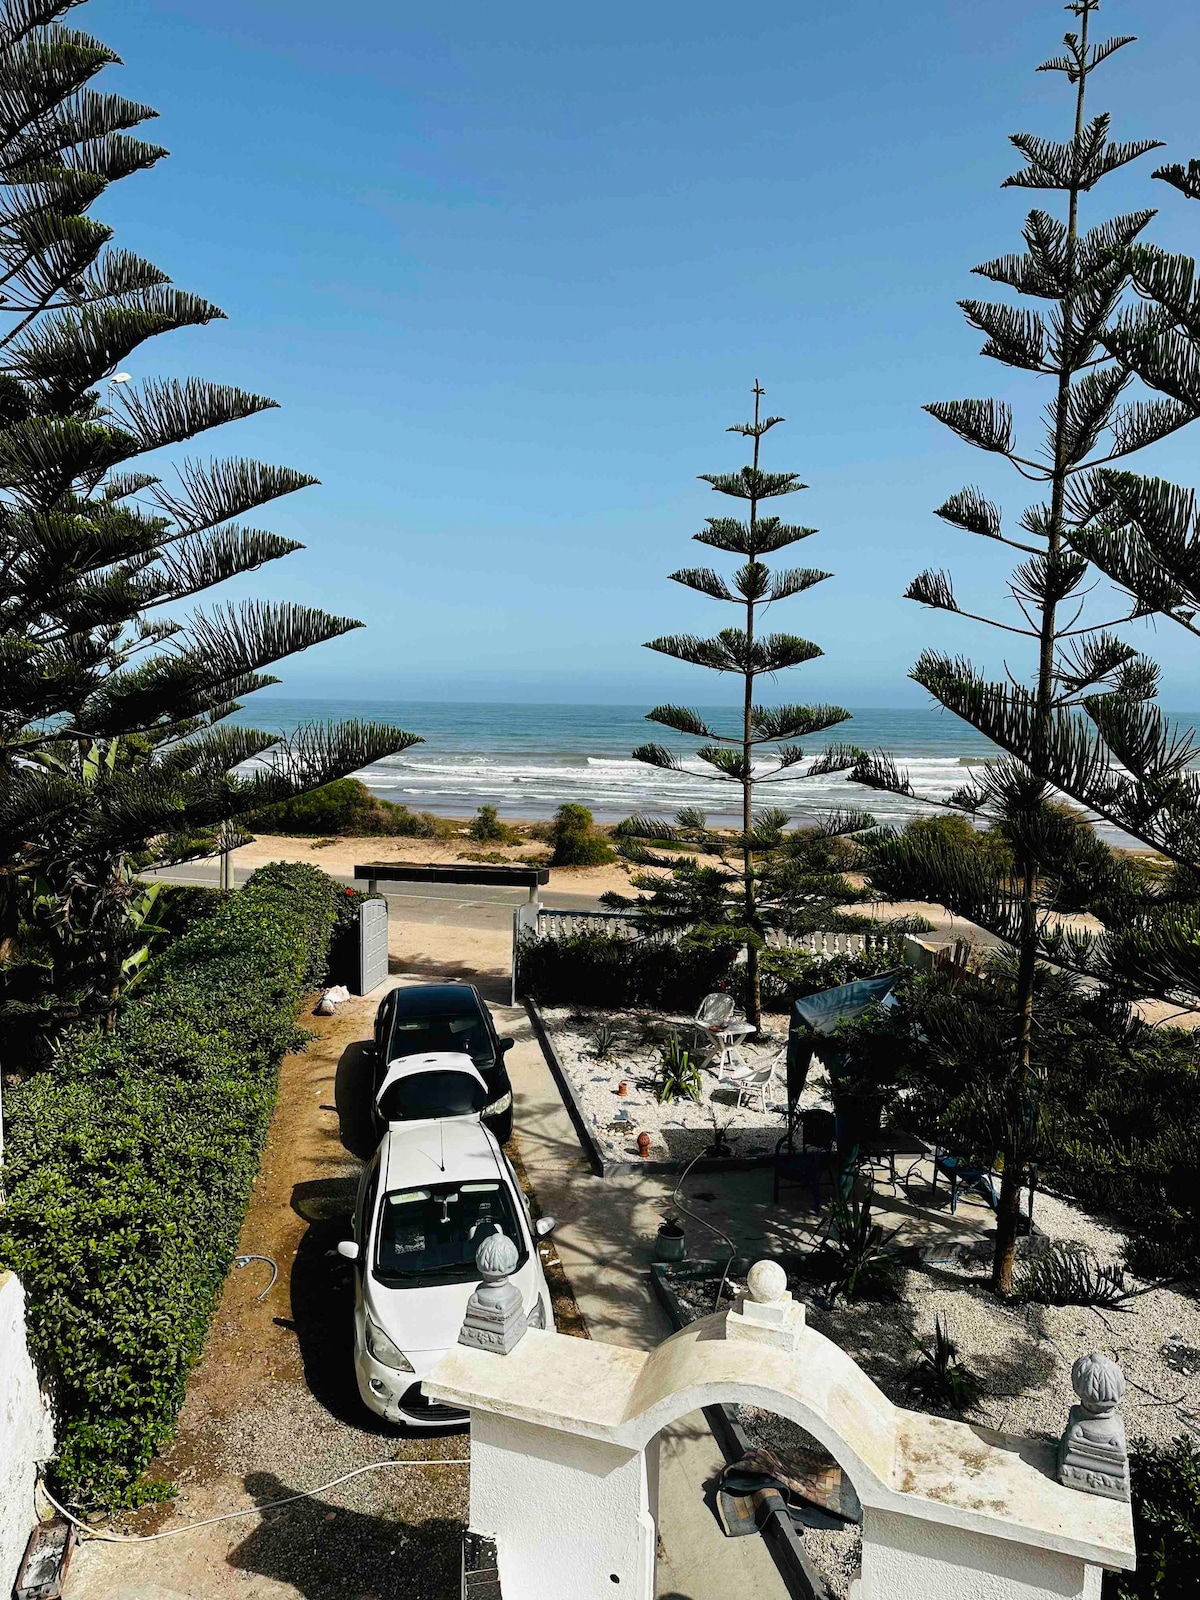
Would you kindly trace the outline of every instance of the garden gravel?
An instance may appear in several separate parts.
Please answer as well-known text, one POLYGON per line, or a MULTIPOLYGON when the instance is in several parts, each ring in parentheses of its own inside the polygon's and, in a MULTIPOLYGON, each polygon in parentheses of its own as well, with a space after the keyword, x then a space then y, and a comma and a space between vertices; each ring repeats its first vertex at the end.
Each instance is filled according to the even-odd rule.
MULTIPOLYGON (((736 1088, 718 1082, 714 1073, 703 1069, 700 1102, 682 1099, 659 1104, 650 1086, 662 1047, 674 1032, 691 1050, 695 1031, 692 1017, 647 1011, 583 1011, 572 1008, 546 1008, 541 1013, 559 1060, 592 1127, 600 1149, 613 1160, 638 1159, 637 1134, 650 1134, 649 1160, 682 1162, 703 1153, 714 1141, 714 1118, 735 1158, 770 1154, 785 1128, 783 1072, 778 1074, 774 1092, 779 1106, 764 1113, 757 1103, 738 1108, 736 1088), (597 1053, 597 1032, 602 1026, 612 1031, 608 1053, 597 1053), (627 1096, 618 1095, 618 1083, 627 1083, 627 1096), (628 1122, 613 1126, 620 1112, 628 1122)), ((769 1019, 760 1040, 742 1050, 746 1063, 755 1067, 774 1059, 787 1038, 783 1019, 769 1019)), ((800 1105, 828 1104, 828 1084, 823 1070, 814 1062, 800 1105)))
MULTIPOLYGON (((962 1358, 984 1383, 984 1398, 968 1419, 1010 1434, 1056 1439, 1061 1435, 1073 1400, 1069 1371, 1076 1357, 1096 1350, 1119 1360, 1129 1388, 1122 1409, 1130 1441, 1162 1446, 1182 1433, 1200 1434, 1200 1303, 1194 1295, 1170 1288, 1151 1288, 1129 1276, 1126 1287, 1142 1291, 1119 1308, 1001 1304, 989 1288, 989 1261, 947 1249, 945 1262, 932 1261, 900 1272, 897 1301, 826 1305, 813 1284, 790 1278, 792 1293, 805 1303, 808 1323, 850 1353, 894 1402, 925 1410, 938 1410, 906 1395, 905 1382, 917 1338, 930 1338, 940 1315, 962 1358)), ((1117 1263, 1123 1236, 1118 1230, 1063 1199, 1039 1193, 1034 1213, 1037 1224, 1051 1241, 1087 1245, 1104 1264, 1117 1263)), ((833 1600, 844 1600, 860 1558, 861 1530, 851 1525, 843 1530, 802 1530, 805 1551, 826 1580, 833 1600)), ((735 1410, 752 1447, 786 1450, 815 1443, 798 1425, 771 1412, 744 1405, 735 1410)), ((718 1278, 689 1282, 681 1279, 671 1284, 690 1319, 712 1314, 718 1278)), ((745 1283, 733 1278, 728 1292, 742 1293, 745 1283)))

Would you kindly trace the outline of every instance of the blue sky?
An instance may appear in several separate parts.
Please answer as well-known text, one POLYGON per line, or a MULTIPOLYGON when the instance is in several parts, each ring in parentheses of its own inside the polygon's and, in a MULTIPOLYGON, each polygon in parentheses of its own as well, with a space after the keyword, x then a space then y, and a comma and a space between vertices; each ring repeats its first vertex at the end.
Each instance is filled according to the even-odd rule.
MULTIPOLYGON (((1064 137, 1070 116, 1062 79, 1033 72, 1072 21, 1054 0, 765 3, 737 8, 711 0, 420 7, 366 1, 344 10, 311 0, 94 0, 73 15, 125 58, 105 81, 163 113, 149 131, 173 156, 115 188, 98 209, 126 244, 225 308, 229 322, 154 342, 127 364, 136 375, 173 371, 239 383, 280 400, 283 409, 212 435, 200 447, 303 466, 323 481, 257 519, 308 548, 236 587, 354 614, 369 626, 285 666, 287 692, 405 698, 570 700, 717 699, 712 678, 639 648, 654 633, 725 626, 733 613, 665 581, 669 571, 702 558, 688 536, 723 505, 695 475, 739 463, 740 444, 722 430, 746 414, 755 376, 789 424, 772 433, 766 465, 799 470, 811 486, 787 511, 822 530, 797 556, 837 576, 778 609, 773 623, 818 641, 827 654, 779 686, 786 696, 882 706, 923 703, 905 673, 926 642, 1001 664, 994 637, 901 600, 906 581, 926 564, 951 567, 965 605, 997 601, 1006 564, 930 515, 952 490, 979 481, 1018 513, 1022 486, 921 413, 924 400, 994 393, 1013 397, 1036 427, 1039 387, 984 360, 954 301, 988 290, 968 269, 1016 246, 1030 195, 998 188, 1019 163, 1005 136, 1020 129, 1064 137)), ((1200 12, 1191 0, 1110 0, 1103 31, 1141 35, 1097 77, 1092 109, 1112 109, 1118 137, 1159 136, 1174 160, 1200 154, 1195 92, 1200 12)), ((1085 222, 1138 203, 1161 206, 1156 239, 1196 252, 1200 209, 1149 178, 1154 157, 1100 187, 1085 222)), ((1166 629, 1141 640, 1165 664, 1167 704, 1193 707, 1196 645, 1166 629)), ((1145 462, 1186 482, 1200 480, 1200 426, 1145 462)))

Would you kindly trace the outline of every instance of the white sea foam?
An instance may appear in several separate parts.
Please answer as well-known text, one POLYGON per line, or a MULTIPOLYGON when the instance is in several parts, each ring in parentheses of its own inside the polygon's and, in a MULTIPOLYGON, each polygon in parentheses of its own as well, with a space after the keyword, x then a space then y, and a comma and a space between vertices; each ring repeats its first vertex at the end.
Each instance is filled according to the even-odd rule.
MULTIPOLYGON (((420 808, 459 813, 490 802, 509 815, 545 816, 565 800, 587 805, 600 820, 613 820, 637 810, 668 814, 683 806, 698 806, 715 818, 733 815, 739 806, 736 785, 707 776, 712 770, 693 756, 681 756, 682 772, 665 771, 627 758, 596 756, 544 758, 479 753, 465 755, 405 753, 374 764, 360 775, 377 794, 420 808)), ((896 821, 928 808, 908 798, 869 791, 837 774, 805 777, 806 762, 795 777, 762 785, 758 793, 759 804, 776 803, 800 818, 845 808, 868 809, 882 821, 896 821)), ((971 778, 973 769, 957 756, 900 759, 918 793, 940 801, 971 778)))

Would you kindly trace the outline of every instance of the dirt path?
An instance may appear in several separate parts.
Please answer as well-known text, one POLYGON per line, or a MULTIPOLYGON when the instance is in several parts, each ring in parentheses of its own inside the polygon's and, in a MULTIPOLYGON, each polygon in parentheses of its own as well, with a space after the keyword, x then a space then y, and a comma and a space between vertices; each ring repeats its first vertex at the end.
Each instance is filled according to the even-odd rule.
MULTIPOLYGON (((334 1017, 310 1019, 320 1039, 284 1061, 279 1100, 240 1245, 245 1253, 272 1256, 280 1265, 279 1281, 260 1303, 271 1269, 259 1260, 230 1272, 203 1358, 192 1373, 177 1440, 154 1468, 181 1488, 170 1510, 155 1509, 130 1520, 129 1531, 156 1531, 291 1494, 380 1459, 457 1458, 467 1453, 463 1434, 404 1439, 377 1423, 357 1399, 351 1361, 352 1284, 349 1270, 331 1250, 346 1235, 361 1155, 370 1151, 363 1122, 363 1057, 354 1042, 368 1035, 379 996, 348 1002, 334 1017)), ((152 1543, 121 1545, 86 1542, 76 1554, 66 1590, 67 1600, 247 1600, 301 1596, 316 1600, 451 1600, 459 1594, 459 1539, 466 1509, 467 1472, 460 1466, 373 1471, 314 1499, 152 1543)))

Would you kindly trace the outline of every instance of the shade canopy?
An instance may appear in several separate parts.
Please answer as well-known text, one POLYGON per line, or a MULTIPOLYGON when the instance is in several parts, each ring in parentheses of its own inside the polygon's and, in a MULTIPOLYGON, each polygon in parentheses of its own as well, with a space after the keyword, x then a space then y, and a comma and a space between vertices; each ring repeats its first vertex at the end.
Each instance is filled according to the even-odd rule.
POLYGON ((891 992, 900 976, 898 971, 876 977, 857 980, 794 1001, 787 1051, 787 1089, 789 1106, 794 1106, 804 1088, 812 1054, 811 1037, 813 1032, 825 1036, 832 1035, 839 1023, 859 1019, 872 1004, 884 1000, 891 992))

